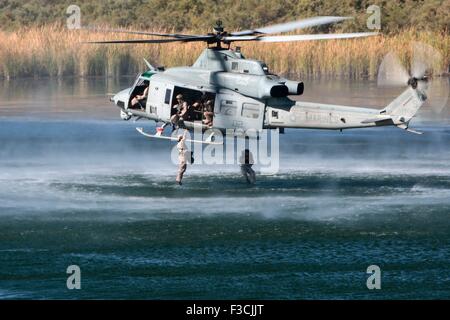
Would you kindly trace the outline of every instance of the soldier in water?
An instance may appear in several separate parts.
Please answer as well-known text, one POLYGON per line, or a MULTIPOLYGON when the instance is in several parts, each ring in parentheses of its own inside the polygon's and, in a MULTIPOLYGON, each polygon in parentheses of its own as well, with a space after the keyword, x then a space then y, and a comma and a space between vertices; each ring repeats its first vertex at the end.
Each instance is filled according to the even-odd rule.
POLYGON ((183 135, 179 135, 178 138, 178 142, 177 146, 178 152, 178 158, 179 164, 178 171, 176 179, 176 182, 180 185, 182 185, 182 182, 183 176, 187 168, 187 163, 192 163, 193 159, 192 152, 188 150, 186 144, 185 145, 186 135, 188 131, 189 130, 185 130, 183 135))
POLYGON ((252 168, 254 161, 253 156, 249 149, 245 149, 242 153, 239 160, 240 164, 241 173, 245 178, 248 184, 254 184, 256 181, 256 177, 255 172, 252 168))

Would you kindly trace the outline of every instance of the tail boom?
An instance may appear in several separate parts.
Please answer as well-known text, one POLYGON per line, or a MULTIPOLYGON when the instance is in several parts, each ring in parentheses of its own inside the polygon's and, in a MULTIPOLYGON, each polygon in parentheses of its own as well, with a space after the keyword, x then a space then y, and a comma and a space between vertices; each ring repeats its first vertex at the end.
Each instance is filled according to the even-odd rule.
POLYGON ((360 128, 383 126, 396 126, 403 129, 408 129, 409 122, 415 115, 426 99, 426 96, 420 91, 409 86, 405 91, 382 110, 337 105, 323 104, 307 102, 295 102, 289 99, 282 101, 278 100, 268 101, 266 110, 265 121, 266 128, 300 128, 341 130, 345 129, 360 128))

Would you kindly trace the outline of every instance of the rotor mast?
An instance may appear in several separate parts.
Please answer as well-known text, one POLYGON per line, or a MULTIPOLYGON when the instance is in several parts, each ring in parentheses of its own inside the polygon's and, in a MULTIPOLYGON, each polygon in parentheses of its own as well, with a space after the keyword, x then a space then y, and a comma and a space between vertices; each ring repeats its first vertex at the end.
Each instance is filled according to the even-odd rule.
MULTIPOLYGON (((217 49, 221 49, 222 47, 222 42, 226 43, 225 42, 223 39, 228 35, 228 33, 224 31, 223 23, 222 20, 218 20, 217 19, 215 27, 214 25, 213 28, 214 33, 210 35, 214 35, 214 41, 210 42, 212 43, 215 43, 217 49)), ((228 43, 228 46, 230 46, 230 43, 228 43)), ((209 42, 208 42, 209 45, 211 43, 209 42)))

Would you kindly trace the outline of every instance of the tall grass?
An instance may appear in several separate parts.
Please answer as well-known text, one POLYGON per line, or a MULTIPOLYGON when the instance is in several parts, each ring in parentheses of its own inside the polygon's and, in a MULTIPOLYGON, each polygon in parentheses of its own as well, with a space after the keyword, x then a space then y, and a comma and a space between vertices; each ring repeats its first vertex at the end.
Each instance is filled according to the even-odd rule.
MULTIPOLYGON (((31 77, 93 76, 114 76, 135 74, 146 69, 142 58, 167 67, 192 64, 205 47, 202 43, 134 45, 108 45, 82 44, 87 41, 114 39, 136 39, 136 36, 116 33, 103 34, 77 30, 67 30, 64 26, 53 25, 36 28, 23 29, 12 32, 0 31, 0 78, 31 77)), ((240 43, 245 57, 264 60, 275 73, 297 77, 331 77, 372 78, 376 77, 379 64, 386 53, 390 51, 397 53, 405 64, 409 64, 412 54, 411 43, 416 41, 431 45, 441 53, 443 59, 433 66, 435 73, 447 69, 450 61, 450 36, 446 33, 419 31, 411 29, 392 36, 380 36, 350 40, 339 40, 286 43, 240 43)))

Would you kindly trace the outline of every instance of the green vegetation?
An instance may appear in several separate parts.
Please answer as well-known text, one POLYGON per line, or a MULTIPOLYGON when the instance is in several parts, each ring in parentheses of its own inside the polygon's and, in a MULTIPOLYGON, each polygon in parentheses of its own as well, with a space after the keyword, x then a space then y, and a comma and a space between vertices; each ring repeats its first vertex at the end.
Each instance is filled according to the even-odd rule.
POLYGON ((208 33, 218 17, 223 21, 227 30, 236 30, 320 15, 348 15, 357 18, 331 27, 318 28, 318 32, 351 31, 366 31, 367 5, 378 4, 382 9, 382 35, 365 39, 285 43, 276 44, 246 43, 239 44, 247 57, 264 60, 274 72, 297 77, 341 76, 356 78, 366 77, 371 78, 376 77, 378 67, 385 54, 390 51, 396 52, 406 64, 411 60, 411 43, 417 41, 431 45, 441 53, 443 59, 433 67, 435 72, 439 73, 448 68, 450 61, 450 18, 450 0, 405 0, 396 2, 375 0, 334 1, 322 0, 247 0, 243 1, 221 0, 106 0, 93 3, 87 0, 62 0, 57 3, 47 0, 1 0, 0 5, 0 78, 55 76, 113 76, 134 74, 146 69, 142 59, 144 57, 156 64, 171 66, 192 64, 205 45, 197 43, 154 45, 88 45, 80 43, 87 41, 113 39, 136 39, 141 37, 122 34, 103 34, 77 30, 65 29, 66 9, 70 4, 78 4, 81 8, 81 25, 94 25, 156 31, 182 31, 188 33, 208 33))
POLYGON ((48 0, 1 0, 0 5, 0 28, 11 30, 26 26, 40 26, 57 22, 65 23, 65 16, 66 8, 72 4, 78 4, 81 9, 83 25, 109 25, 140 28, 182 30, 209 30, 214 22, 219 18, 224 21, 225 25, 228 29, 240 29, 287 21, 304 17, 320 15, 345 15, 356 17, 355 21, 340 24, 337 28, 347 31, 355 31, 364 27, 367 16, 366 9, 369 5, 376 4, 382 8, 382 28, 384 33, 395 33, 401 30, 413 28, 419 30, 446 31, 450 30, 450 0, 404 0, 400 1, 382 0, 343 0, 339 1, 321 0, 201 0, 102 0, 94 2, 90 0, 62 0, 58 1, 48 0))
MULTIPOLYGON (((174 43, 154 45, 97 45, 82 44, 82 42, 111 39, 111 38, 132 39, 137 36, 113 33, 107 34, 75 30, 70 31, 58 25, 54 25, 8 32, 0 31, 0 77, 7 78, 19 77, 64 76, 114 76, 135 74, 146 69, 142 58, 146 58, 153 63, 167 66, 190 65, 205 47, 204 43, 188 43, 184 44, 174 43)), ((390 51, 396 52, 406 64, 412 57, 411 44, 415 41, 428 44, 439 51, 443 59, 433 66, 436 73, 441 73, 450 59, 450 37, 444 33, 407 30, 397 35, 381 36, 349 40, 312 41, 288 43, 241 43, 242 49, 247 57, 264 60, 274 72, 295 77, 341 76, 356 78, 375 78, 380 63, 385 54, 390 51)))

